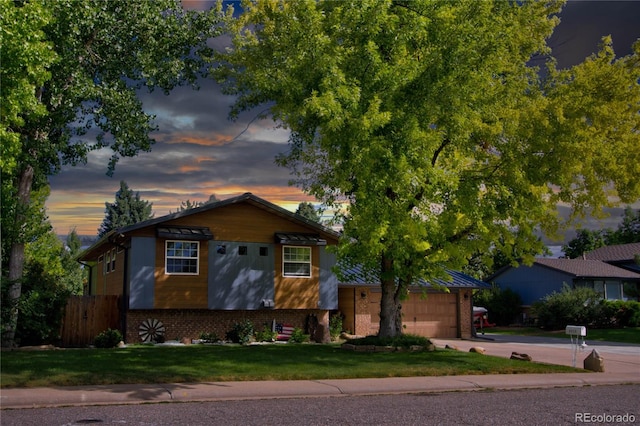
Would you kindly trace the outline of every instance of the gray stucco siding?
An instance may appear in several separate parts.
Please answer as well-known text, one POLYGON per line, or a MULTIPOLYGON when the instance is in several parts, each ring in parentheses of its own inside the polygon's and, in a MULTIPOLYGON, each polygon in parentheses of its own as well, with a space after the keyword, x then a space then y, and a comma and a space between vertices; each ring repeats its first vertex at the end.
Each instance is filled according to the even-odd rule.
POLYGON ((321 309, 334 310, 338 310, 338 279, 331 269, 336 264, 336 254, 327 252, 326 247, 320 247, 319 257, 320 265, 320 274, 319 278, 320 284, 320 294, 319 300, 321 309))
POLYGON ((129 309, 154 309, 154 290, 155 280, 154 276, 155 266, 155 251, 156 239, 152 237, 133 237, 131 240, 131 247, 129 250, 129 309))
POLYGON ((262 308, 262 301, 266 299, 274 300, 274 288, 275 276, 274 267, 274 244, 220 241, 209 241, 208 284, 208 308, 218 310, 250 310, 262 308), (264 256, 260 254, 260 247, 266 247, 267 252, 264 256))

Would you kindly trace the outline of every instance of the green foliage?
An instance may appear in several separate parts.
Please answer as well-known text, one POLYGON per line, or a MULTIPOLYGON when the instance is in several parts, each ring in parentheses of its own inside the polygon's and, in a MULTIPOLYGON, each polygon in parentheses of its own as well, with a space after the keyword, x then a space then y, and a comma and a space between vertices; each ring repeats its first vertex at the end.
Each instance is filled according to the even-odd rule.
POLYGON ((184 201, 182 201, 176 212, 179 212, 203 206, 207 204, 213 203, 219 201, 214 193, 213 193, 207 201, 192 201, 188 199, 184 201))
POLYGON ((46 108, 38 95, 42 86, 51 76, 49 68, 55 61, 57 56, 43 29, 52 21, 51 11, 41 2, 16 2, 8 0, 1 0, 0 5, 0 58, 0 79, 1 83, 0 88, 0 143, 0 168, 3 174, 12 173, 18 164, 21 147, 20 134, 15 130, 25 125, 25 116, 40 117, 46 114, 46 108))
POLYGON ((588 252, 604 246, 640 242, 640 210, 634 213, 633 209, 627 205, 624 211, 623 219, 616 230, 609 229, 597 230, 589 230, 583 229, 578 231, 576 237, 563 246, 563 250, 566 256, 570 258, 578 258, 588 252))
POLYGON ((497 325, 504 326, 514 323, 521 311, 522 300, 519 294, 510 289, 502 289, 494 283, 491 288, 478 291, 474 296, 474 305, 484 307, 488 310, 489 320, 497 325))
POLYGON ((242 321, 234 323, 233 328, 226 333, 226 339, 231 341, 235 343, 246 344, 250 343, 252 338, 254 337, 254 325, 250 320, 246 319, 242 321))
POLYGON ((290 343, 305 343, 310 341, 310 335, 304 334, 303 330, 299 328, 294 328, 290 337, 288 341, 290 343))
POLYGON ((602 309, 600 318, 596 318, 596 325, 603 328, 620 327, 640 327, 640 302, 636 301, 607 300, 602 302, 602 309))
POLYGON ((256 333, 256 340, 260 342, 272 342, 276 341, 278 332, 272 331, 272 330, 270 326, 265 324, 262 330, 257 332, 256 333))
POLYGON ((586 253, 601 247, 607 245, 607 235, 606 231, 596 230, 592 231, 590 230, 582 229, 577 231, 577 236, 562 247, 563 251, 568 258, 577 258, 581 257, 586 253))
MULTIPOLYGON (((156 129, 152 116, 145 112, 137 94, 142 88, 167 92, 180 84, 195 84, 198 78, 208 74, 212 50, 208 43, 210 38, 220 33, 216 11, 185 11, 178 0, 113 0, 102 2, 87 0, 1 1, 0 6, 1 82, 0 167, 2 171, 2 231, 3 259, 10 256, 8 276, 12 283, 8 293, 8 303, 16 304, 20 296, 24 264, 24 243, 32 240, 25 237, 39 221, 32 214, 31 195, 47 185, 47 176, 58 173, 62 166, 86 162, 89 151, 110 148, 111 155, 106 168, 111 175, 120 157, 132 157, 143 151, 149 151, 154 141, 149 135, 156 129)), ((3 346, 12 345, 19 312, 14 310, 8 320, 3 346)))
POLYGON ((99 238, 112 230, 122 227, 138 223, 153 217, 152 210, 152 203, 145 200, 141 200, 138 192, 135 193, 130 189, 125 181, 120 181, 120 188, 116 193, 114 203, 106 202, 105 217, 98 231, 99 238))
POLYGON ((563 329, 568 325, 582 325, 586 326, 597 323, 602 314, 603 302, 600 295, 593 289, 586 287, 578 287, 572 290, 566 283, 560 292, 554 292, 549 295, 545 296, 543 300, 535 302, 532 306, 532 315, 537 318, 537 323, 541 328, 556 330, 563 329))
POLYGON ((342 331, 343 323, 343 316, 341 312, 337 312, 330 316, 329 324, 329 328, 330 336, 332 340, 337 340, 340 335, 342 331))
POLYGON ((16 330, 15 339, 22 345, 33 345, 57 342, 64 310, 68 297, 73 294, 82 294, 83 276, 80 265, 72 257, 72 253, 51 230, 27 245, 25 251, 26 260, 24 273, 21 284, 21 294, 16 302, 10 303, 7 296, 9 289, 9 280, 2 279, 2 321, 3 325, 8 322, 11 314, 11 308, 17 307, 21 317, 16 330))
POLYGON ((407 349, 413 346, 425 346, 430 343, 429 339, 423 336, 408 334, 404 334, 392 337, 376 336, 368 336, 358 339, 350 340, 349 343, 356 345, 392 346, 395 347, 399 347, 407 349))
POLYGON ((240 15, 227 14, 226 26, 232 37, 233 48, 220 53, 215 76, 227 93, 237 96, 230 116, 268 103, 271 116, 291 131, 288 149, 276 161, 291 170, 295 183, 323 205, 344 211, 344 235, 336 254, 343 265, 360 265, 380 278, 382 289, 380 332, 384 337, 401 333, 400 297, 406 286, 419 280, 445 276, 445 269, 461 269, 473 254, 486 252, 499 240, 503 253, 541 253, 540 230, 553 237, 562 225, 555 213, 559 201, 572 207, 576 215, 611 204, 612 189, 623 202, 633 202, 640 194, 640 135, 637 130, 640 93, 639 42, 630 57, 616 59, 610 38, 603 39, 601 50, 574 67, 558 71, 550 58, 545 74, 531 66, 533 56, 544 61, 550 51, 546 43, 557 24, 562 2, 444 1, 415 0, 411 2, 369 0, 347 1, 246 2, 240 15))
POLYGON ((298 207, 295 213, 300 215, 313 222, 320 223, 321 217, 321 211, 315 208, 313 204, 309 202, 301 202, 298 207))
POLYGON ((211 332, 201 332, 199 336, 199 340, 200 339, 205 343, 214 343, 220 341, 219 337, 215 333, 211 332))
POLYGON ((107 329, 96 336, 94 340, 94 346, 97 348, 112 348, 117 346, 122 340, 122 335, 119 330, 107 329))

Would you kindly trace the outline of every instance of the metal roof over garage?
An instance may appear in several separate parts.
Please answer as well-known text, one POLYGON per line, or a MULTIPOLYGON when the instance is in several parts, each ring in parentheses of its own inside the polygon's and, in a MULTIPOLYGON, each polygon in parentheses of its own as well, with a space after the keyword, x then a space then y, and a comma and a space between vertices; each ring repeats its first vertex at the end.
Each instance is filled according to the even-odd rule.
MULTIPOLYGON (((437 286, 443 286, 449 288, 466 288, 473 289, 490 288, 490 284, 476 279, 461 272, 446 269, 446 272, 452 280, 438 278, 431 280, 437 286)), ((360 265, 351 267, 342 269, 343 276, 349 278, 342 283, 350 285, 379 286, 381 281, 375 273, 366 273, 360 265)), ((430 282, 420 279, 413 285, 418 285, 428 287, 434 287, 430 282)))

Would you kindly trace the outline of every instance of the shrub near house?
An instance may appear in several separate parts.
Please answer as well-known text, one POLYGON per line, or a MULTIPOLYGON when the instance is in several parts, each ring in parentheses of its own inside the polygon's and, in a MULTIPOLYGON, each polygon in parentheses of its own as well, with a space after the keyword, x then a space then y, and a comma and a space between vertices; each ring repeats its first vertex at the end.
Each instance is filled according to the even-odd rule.
POLYGON ((565 286, 561 292, 554 292, 532 306, 532 314, 537 317, 537 324, 541 327, 547 329, 562 329, 569 324, 577 324, 603 328, 612 327, 640 327, 640 302, 632 301, 613 301, 605 300, 593 289, 582 287, 574 289, 565 286))

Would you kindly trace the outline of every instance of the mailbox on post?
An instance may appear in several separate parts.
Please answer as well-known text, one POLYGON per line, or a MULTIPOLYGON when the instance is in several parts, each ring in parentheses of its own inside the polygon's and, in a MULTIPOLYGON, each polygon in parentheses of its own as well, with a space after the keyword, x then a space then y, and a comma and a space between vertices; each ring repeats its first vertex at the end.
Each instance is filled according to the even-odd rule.
POLYGON ((566 334, 570 335, 571 336, 579 336, 583 337, 586 336, 586 327, 583 326, 567 325, 565 330, 566 334))
POLYGON ((578 348, 583 349, 588 345, 584 342, 584 338, 587 334, 586 327, 582 326, 571 325, 567 325, 565 329, 565 333, 570 336, 571 341, 573 349, 573 367, 576 368, 576 361, 578 348), (582 337, 582 343, 579 342, 582 337))

